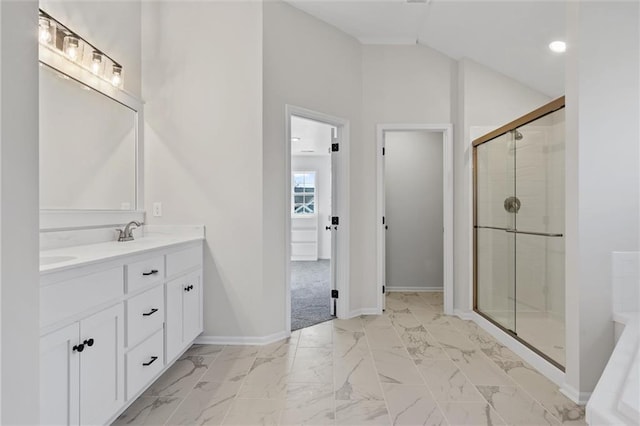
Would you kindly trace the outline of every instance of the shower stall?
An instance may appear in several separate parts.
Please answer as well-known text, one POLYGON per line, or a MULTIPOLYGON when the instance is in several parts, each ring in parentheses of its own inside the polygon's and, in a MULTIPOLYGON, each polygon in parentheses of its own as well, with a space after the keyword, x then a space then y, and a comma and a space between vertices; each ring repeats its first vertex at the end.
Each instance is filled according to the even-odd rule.
POLYGON ((565 246, 564 230, 565 184, 565 126, 564 96, 478 139, 473 142, 474 182, 474 310, 562 370, 565 363, 565 290, 564 280, 565 246))

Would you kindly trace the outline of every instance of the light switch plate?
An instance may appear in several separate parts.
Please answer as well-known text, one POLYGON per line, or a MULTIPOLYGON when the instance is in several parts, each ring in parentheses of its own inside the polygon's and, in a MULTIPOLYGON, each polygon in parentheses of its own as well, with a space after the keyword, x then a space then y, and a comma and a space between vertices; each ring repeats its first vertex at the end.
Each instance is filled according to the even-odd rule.
POLYGON ((160 202, 154 202, 153 205, 153 212, 152 212, 154 217, 161 217, 162 215, 162 203, 160 202))

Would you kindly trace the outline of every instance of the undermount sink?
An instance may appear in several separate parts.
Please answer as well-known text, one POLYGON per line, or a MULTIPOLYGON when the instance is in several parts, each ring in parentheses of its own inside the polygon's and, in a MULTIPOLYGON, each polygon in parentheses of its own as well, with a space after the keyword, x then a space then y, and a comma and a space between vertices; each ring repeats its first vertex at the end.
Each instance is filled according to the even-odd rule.
POLYGON ((64 262, 69 261, 76 259, 76 257, 74 256, 41 256, 40 259, 40 265, 47 265, 64 262))

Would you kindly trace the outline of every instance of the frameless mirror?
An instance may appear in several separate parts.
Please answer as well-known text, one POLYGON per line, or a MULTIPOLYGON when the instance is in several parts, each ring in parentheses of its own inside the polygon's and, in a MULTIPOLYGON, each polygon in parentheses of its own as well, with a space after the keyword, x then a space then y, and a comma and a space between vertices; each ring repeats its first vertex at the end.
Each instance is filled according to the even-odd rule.
POLYGON ((136 178, 137 112, 112 98, 41 63, 39 74, 39 108, 40 196, 40 208, 50 210, 136 210, 136 178))

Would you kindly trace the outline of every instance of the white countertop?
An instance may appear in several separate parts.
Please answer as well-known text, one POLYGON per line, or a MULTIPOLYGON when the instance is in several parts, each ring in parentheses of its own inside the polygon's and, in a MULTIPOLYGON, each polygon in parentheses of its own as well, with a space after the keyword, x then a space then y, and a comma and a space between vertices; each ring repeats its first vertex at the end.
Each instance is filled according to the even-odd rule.
POLYGON ((122 257, 139 254, 160 248, 168 247, 204 239, 204 226, 150 227, 144 226, 142 232, 138 232, 135 240, 126 242, 109 241, 90 244, 72 246, 40 251, 41 262, 40 269, 40 274, 57 272, 90 264, 116 259, 122 257), (56 258, 61 260, 43 264, 43 260, 56 260, 56 258))

